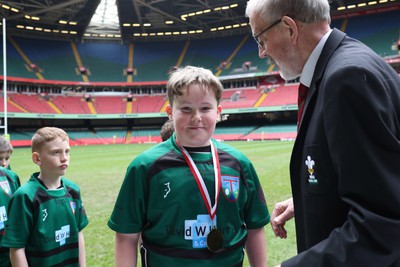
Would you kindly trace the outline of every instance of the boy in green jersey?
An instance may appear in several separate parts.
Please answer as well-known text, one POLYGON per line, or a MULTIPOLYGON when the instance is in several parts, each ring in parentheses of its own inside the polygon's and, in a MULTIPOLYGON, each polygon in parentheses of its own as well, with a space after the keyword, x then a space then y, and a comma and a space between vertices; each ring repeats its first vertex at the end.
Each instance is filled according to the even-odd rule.
MULTIPOLYGON (((20 180, 17 174, 8 169, 13 148, 8 140, 2 136, 0 136, 0 185, 2 190, 0 190, 0 242, 5 232, 5 226, 8 219, 7 210, 10 199, 13 194, 20 186, 20 180)), ((9 255, 9 249, 0 245, 0 267, 7 267, 11 266, 9 255)))
POLYGON ((3 136, 0 136, 0 166, 6 168, 6 169, 10 169, 9 165, 10 163, 11 156, 13 151, 13 147, 9 141, 3 136))
POLYGON ((12 266, 86 266, 84 239, 82 231, 88 223, 87 217, 83 207, 79 186, 63 177, 69 165, 70 151, 69 138, 64 130, 53 127, 45 127, 38 130, 32 138, 32 161, 40 167, 40 172, 34 173, 28 181, 18 189, 12 197, 9 204, 9 216, 6 227, 6 232, 2 241, 2 245, 10 248, 10 255, 12 266))
POLYGON ((175 132, 168 140, 153 147, 139 155, 129 166, 108 225, 112 230, 116 231, 115 246, 115 267, 136 266, 139 237, 143 237, 140 247, 142 266, 189 266, 193 267, 242 266, 245 248, 252 267, 266 267, 266 242, 263 228, 269 221, 269 215, 260 183, 253 166, 246 156, 234 148, 211 138, 222 109, 219 104, 223 88, 221 83, 210 71, 203 68, 188 66, 172 73, 167 85, 169 104, 167 111, 169 119, 173 121, 175 132))
MULTIPOLYGON (((14 193, 20 186, 20 180, 17 174, 12 171, 7 169, 3 167, 0 167, 0 185, 2 190, 0 190, 0 243, 2 238, 5 233, 5 228, 9 215, 7 214, 7 210, 10 199, 14 193)), ((10 267, 11 265, 9 254, 9 248, 5 247, 1 244, 0 245, 0 267, 10 267)))

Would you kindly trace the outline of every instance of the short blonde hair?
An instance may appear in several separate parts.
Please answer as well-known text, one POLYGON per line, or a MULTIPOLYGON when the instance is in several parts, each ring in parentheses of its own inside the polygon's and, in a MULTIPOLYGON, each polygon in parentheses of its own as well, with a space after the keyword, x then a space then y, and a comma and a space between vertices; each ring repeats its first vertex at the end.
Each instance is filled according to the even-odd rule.
POLYGON ((7 152, 8 152, 12 153, 13 151, 13 147, 9 141, 3 136, 0 136, 0 153, 7 152))
POLYGON ((188 89, 190 85, 195 84, 199 85, 203 90, 209 90, 214 93, 216 99, 218 104, 219 104, 223 91, 223 87, 221 83, 218 79, 210 70, 201 67, 188 66, 180 68, 171 73, 169 80, 167 84, 167 91, 169 103, 172 107, 174 99, 174 97, 183 95, 183 91, 188 89))
POLYGON ((64 141, 69 141, 69 137, 67 133, 63 130, 59 128, 55 127, 45 127, 38 129, 33 136, 31 141, 32 143, 32 152, 36 152, 40 150, 43 146, 46 143, 54 140, 58 138, 60 138, 64 141))

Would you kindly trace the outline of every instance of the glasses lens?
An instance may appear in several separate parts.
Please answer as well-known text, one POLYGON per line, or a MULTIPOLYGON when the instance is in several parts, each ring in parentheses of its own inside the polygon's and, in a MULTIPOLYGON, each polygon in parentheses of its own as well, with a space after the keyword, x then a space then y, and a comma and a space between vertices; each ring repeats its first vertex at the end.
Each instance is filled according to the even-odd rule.
POLYGON ((257 38, 257 42, 260 47, 262 48, 263 46, 263 42, 261 41, 257 38))

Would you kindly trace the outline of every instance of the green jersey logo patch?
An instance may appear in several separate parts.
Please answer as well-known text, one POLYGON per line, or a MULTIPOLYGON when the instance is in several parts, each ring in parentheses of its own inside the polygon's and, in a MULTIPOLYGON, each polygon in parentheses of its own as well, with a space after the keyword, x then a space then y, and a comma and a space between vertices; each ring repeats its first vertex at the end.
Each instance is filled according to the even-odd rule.
POLYGON ((224 195, 227 199, 228 200, 232 202, 236 202, 238 198, 239 194, 239 189, 240 185, 239 181, 239 177, 221 175, 222 187, 222 188, 224 195))
POLYGON ((10 186, 7 180, 3 181, 0 181, 0 186, 6 195, 11 196, 12 194, 10 186))

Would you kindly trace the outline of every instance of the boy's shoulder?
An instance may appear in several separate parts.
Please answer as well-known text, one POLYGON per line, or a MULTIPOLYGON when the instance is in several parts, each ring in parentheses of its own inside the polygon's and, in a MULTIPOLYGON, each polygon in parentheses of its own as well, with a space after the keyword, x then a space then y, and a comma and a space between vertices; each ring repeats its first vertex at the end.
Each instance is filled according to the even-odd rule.
POLYGON ((151 147, 148 149, 139 154, 134 160, 134 161, 139 162, 146 162, 150 163, 154 161, 165 154, 174 150, 173 146, 170 141, 171 140, 166 140, 168 141, 163 142, 151 147))
MULTIPOLYGON (((25 183, 17 190, 13 196, 15 197, 19 197, 23 195, 27 196, 32 199, 34 198, 37 193, 40 189, 46 190, 46 188, 41 184, 37 178, 36 178, 38 173, 34 173, 29 179, 26 183, 25 183)), ((64 177, 61 177, 62 182, 65 187, 74 189, 76 191, 80 191, 80 189, 78 185, 74 182, 64 177)))
POLYGON ((71 180, 67 179, 69 178, 62 177, 61 179, 62 181, 65 186, 76 190, 76 191, 80 191, 80 189, 79 185, 71 180))
POLYGON ((5 168, 1 166, 0 167, 0 175, 4 175, 8 174, 13 175, 17 175, 15 172, 9 169, 5 168))
POLYGON ((36 195, 35 194, 40 186, 40 184, 32 175, 26 182, 19 187, 17 191, 13 194, 12 198, 17 198, 23 196, 29 196, 27 197, 32 198, 36 195))
POLYGON ((62 178, 61 176, 61 180, 63 183, 64 184, 71 187, 75 187, 79 188, 79 185, 73 181, 63 176, 62 178))
POLYGON ((245 154, 236 148, 224 142, 217 141, 213 139, 212 140, 218 150, 219 151, 223 151, 235 157, 239 160, 248 160, 248 159, 245 154))
POLYGON ((0 176, 5 176, 14 181, 20 180, 19 179, 19 178, 17 174, 13 171, 3 167, 0 167, 0 176))

